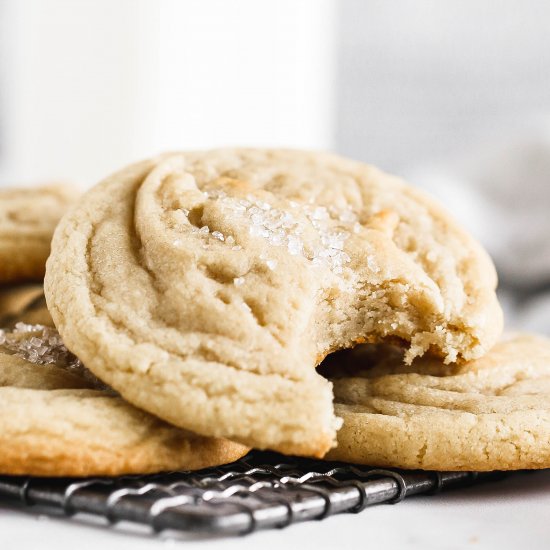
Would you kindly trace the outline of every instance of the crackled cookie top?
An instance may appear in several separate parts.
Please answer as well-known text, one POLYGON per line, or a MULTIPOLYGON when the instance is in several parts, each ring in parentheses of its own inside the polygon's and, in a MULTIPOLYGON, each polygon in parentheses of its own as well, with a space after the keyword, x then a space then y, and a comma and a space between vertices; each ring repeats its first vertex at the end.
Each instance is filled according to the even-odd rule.
POLYGON ((66 349, 54 328, 18 323, 13 331, 0 330, 0 443, 2 450, 0 457, 0 473, 14 475, 74 476, 95 475, 117 475, 127 473, 145 473, 177 469, 195 469, 230 462, 245 454, 247 449, 241 445, 222 440, 200 437, 169 425, 127 403, 86 369, 79 360, 66 349))
POLYGON ((56 224, 74 200, 75 194, 69 188, 61 185, 52 185, 38 188, 0 189, 0 283, 36 280, 41 280, 44 276, 46 260, 50 251, 50 243, 56 224))
POLYGON ((333 377, 336 412, 345 422, 338 434, 338 446, 329 453, 328 458, 377 466, 442 470, 502 470, 550 467, 550 340, 532 335, 513 335, 498 344, 482 358, 460 365, 443 365, 440 360, 426 357, 415 360, 412 365, 404 364, 401 350, 385 346, 363 346, 330 357, 321 369, 333 377))
POLYGON ((399 340, 407 346, 409 360, 431 349, 449 360, 477 357, 492 345, 500 332, 501 316, 494 292, 496 279, 493 267, 483 250, 434 203, 399 180, 366 165, 330 155, 292 151, 234 149, 166 155, 128 167, 93 188, 63 220, 55 236, 46 281, 46 295, 50 312, 67 345, 98 375, 134 403, 178 425, 204 434, 228 437, 261 448, 269 448, 297 454, 322 455, 333 443, 338 422, 333 414, 331 385, 313 369, 328 352, 366 341, 399 340))

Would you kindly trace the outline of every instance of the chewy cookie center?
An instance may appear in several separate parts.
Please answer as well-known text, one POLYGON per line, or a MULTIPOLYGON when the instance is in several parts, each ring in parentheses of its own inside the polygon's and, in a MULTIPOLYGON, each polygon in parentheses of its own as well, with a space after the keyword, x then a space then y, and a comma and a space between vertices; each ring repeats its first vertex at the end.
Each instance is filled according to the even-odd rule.
MULTIPOLYGON (((159 164, 148 174, 140 188, 136 203, 135 224, 142 244, 141 253, 151 272, 164 274, 176 284, 191 271, 200 273, 195 283, 202 282, 221 303, 218 308, 239 308, 242 316, 268 330, 279 343, 310 350, 315 357, 322 357, 331 351, 366 339, 400 339, 411 344, 410 359, 434 345, 451 359, 458 357, 448 325, 448 308, 437 284, 416 260, 413 253, 400 249, 393 236, 400 224, 399 214, 390 209, 369 211, 360 204, 320 204, 280 192, 276 195, 267 190, 271 186, 255 187, 253 181, 221 175, 200 182, 190 173, 181 158, 172 157, 159 164)), ((173 320, 189 297, 190 289, 187 283, 180 299, 173 295, 179 307, 167 307, 173 320)), ((205 320, 201 315, 195 326, 199 331, 205 320)), ((220 333, 217 325, 204 332, 220 333)))

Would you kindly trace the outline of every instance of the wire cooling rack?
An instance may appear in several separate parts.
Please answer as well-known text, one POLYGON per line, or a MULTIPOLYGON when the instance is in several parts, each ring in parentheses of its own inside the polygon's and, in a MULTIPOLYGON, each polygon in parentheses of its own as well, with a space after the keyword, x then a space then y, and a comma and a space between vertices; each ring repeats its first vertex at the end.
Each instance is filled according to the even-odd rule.
POLYGON ((319 520, 338 513, 357 513, 369 506, 382 503, 397 503, 412 495, 435 492, 497 478, 503 474, 460 472, 430 472, 389 470, 312 460, 285 457, 274 453, 252 452, 241 460, 224 466, 193 472, 181 472, 144 476, 125 476, 114 478, 61 479, 0 476, 0 504, 7 505, 11 503, 26 506, 38 506, 42 509, 71 516, 80 512, 102 517, 112 524, 124 520, 148 525, 155 531, 170 530, 221 535, 247 534, 259 529, 281 528, 296 522, 319 520))

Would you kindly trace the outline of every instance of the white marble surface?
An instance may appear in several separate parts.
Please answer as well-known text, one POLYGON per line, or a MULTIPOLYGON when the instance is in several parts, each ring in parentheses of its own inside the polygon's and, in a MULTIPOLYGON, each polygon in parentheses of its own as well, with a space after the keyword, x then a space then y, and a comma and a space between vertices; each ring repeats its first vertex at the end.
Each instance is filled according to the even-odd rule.
POLYGON ((550 546, 550 470, 536 473, 518 474, 501 481, 448 492, 435 496, 413 497, 396 506, 384 505, 370 508, 358 515, 339 515, 320 522, 309 522, 293 526, 284 530, 265 531, 245 537, 226 538, 190 537, 170 538, 152 535, 146 530, 138 529, 128 524, 109 529, 102 524, 94 524, 84 517, 71 520, 46 518, 0 506, 0 550, 50 549, 61 550, 115 549, 119 550, 149 550, 178 547, 203 550, 218 549, 229 550, 303 548, 327 549, 368 548, 390 550, 398 549, 447 550, 464 548, 510 550, 522 547, 531 550, 547 550, 550 546))

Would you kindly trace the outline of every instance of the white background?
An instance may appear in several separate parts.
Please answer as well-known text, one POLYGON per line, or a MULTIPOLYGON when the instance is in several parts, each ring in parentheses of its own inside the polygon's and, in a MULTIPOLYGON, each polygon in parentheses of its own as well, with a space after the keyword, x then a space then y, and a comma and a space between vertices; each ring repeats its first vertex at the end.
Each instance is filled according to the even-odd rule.
POLYGON ((166 150, 234 145, 278 145, 329 149, 333 144, 333 105, 335 6, 333 0, 283 0, 260 2, 253 0, 21 0, 0 0, 0 77, 2 81, 0 100, 0 182, 11 185, 60 177, 86 187, 129 162, 166 150))

